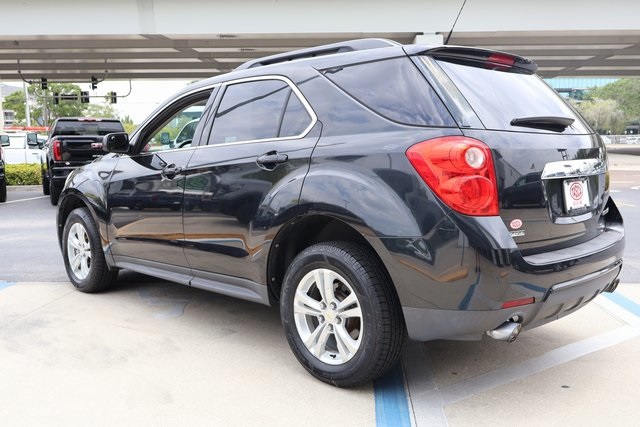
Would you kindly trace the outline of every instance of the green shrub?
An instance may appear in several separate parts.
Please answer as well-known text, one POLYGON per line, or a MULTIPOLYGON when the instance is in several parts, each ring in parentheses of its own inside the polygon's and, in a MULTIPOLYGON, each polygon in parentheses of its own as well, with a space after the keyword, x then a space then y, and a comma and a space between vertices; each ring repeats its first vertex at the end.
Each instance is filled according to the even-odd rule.
POLYGON ((41 168, 40 164, 5 164, 5 172, 7 185, 37 185, 42 183, 41 178, 41 168))

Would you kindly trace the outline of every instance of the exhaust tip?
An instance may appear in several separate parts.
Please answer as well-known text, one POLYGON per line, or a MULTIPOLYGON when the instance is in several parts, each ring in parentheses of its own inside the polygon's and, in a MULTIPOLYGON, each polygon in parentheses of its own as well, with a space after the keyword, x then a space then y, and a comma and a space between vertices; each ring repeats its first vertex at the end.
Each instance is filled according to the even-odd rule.
POLYGON ((615 291, 618 286, 621 280, 616 278, 605 290, 605 292, 612 293, 615 291))
POLYGON ((486 332, 487 335, 494 339, 509 342, 515 341, 522 329, 522 324, 510 321, 506 321, 496 329, 492 330, 486 332))

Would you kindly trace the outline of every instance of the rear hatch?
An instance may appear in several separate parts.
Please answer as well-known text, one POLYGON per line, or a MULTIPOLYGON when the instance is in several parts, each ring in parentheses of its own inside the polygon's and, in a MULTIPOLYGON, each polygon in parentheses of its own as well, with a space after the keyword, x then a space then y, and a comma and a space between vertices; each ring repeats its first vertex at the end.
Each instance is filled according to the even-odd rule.
POLYGON ((532 61, 512 55, 478 49, 454 47, 440 47, 421 52, 413 57, 414 62, 423 70, 452 112, 465 136, 481 140, 491 149, 495 168, 499 202, 499 214, 518 247, 526 255, 560 249, 590 240, 605 230, 603 211, 608 200, 608 184, 606 152, 602 141, 573 109, 535 73, 536 65, 532 61))

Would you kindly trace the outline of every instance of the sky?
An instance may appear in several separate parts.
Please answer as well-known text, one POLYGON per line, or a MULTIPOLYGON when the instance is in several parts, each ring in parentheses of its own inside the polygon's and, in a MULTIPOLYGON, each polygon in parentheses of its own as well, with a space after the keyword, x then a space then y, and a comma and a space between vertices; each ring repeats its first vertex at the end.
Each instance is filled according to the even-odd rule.
MULTIPOLYGON (((114 106, 121 116, 129 115, 136 124, 140 123, 161 103, 167 99, 173 94, 191 82, 190 80, 131 80, 131 93, 125 97, 118 97, 117 102, 114 106)), ((129 81, 109 81, 107 80, 98 84, 98 88, 90 94, 93 95, 102 95, 114 90, 120 96, 129 94, 129 81)), ((89 90, 89 83, 80 85, 84 90, 89 90)), ((92 102, 98 102, 95 98, 92 102)))
MULTIPOLYGON (((115 91, 118 96, 117 102, 114 106, 121 118, 128 114, 136 124, 140 123, 161 103, 167 99, 173 94, 191 82, 191 80, 131 80, 131 93, 125 97, 120 97, 129 94, 129 81, 117 80, 110 81, 106 80, 100 83, 95 91, 90 91, 90 95, 105 95, 111 91, 115 91)), ((4 84, 22 88, 21 82, 11 82, 3 81, 4 84)), ((81 83, 77 85, 84 91, 89 90, 90 83, 81 83)), ((103 99, 92 98, 91 103, 101 103, 103 99)))

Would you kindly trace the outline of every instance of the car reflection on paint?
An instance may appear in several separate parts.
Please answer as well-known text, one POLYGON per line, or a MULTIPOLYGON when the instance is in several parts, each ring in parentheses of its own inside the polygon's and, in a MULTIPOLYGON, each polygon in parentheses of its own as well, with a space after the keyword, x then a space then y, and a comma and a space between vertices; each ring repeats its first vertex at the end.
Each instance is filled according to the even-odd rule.
POLYGON ((542 181, 540 172, 530 173, 518 178, 513 185, 504 189, 502 202, 503 208, 510 208, 516 206, 538 206, 543 207, 545 204, 542 181))

